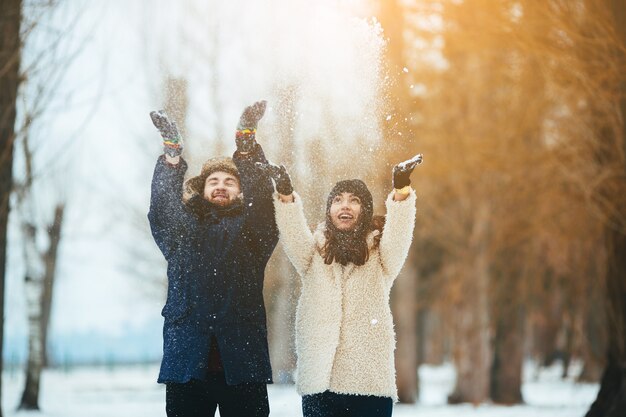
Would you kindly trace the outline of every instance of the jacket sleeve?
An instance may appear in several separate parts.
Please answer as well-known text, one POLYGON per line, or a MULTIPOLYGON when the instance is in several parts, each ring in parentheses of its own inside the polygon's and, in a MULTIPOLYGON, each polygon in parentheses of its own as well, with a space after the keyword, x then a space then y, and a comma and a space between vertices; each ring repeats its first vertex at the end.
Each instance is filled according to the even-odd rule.
POLYGON ((256 166, 256 162, 268 162, 261 148, 258 144, 256 150, 250 154, 245 156, 235 151, 233 158, 240 175, 241 188, 243 193, 244 231, 246 239, 248 239, 251 251, 260 256, 260 260, 264 263, 269 259, 278 241, 278 231, 276 226, 272 196, 274 189, 271 179, 256 166))
POLYGON ((382 266, 390 284, 395 280, 403 266, 408 254, 412 240, 415 225, 416 211, 416 198, 415 191, 411 189, 410 194, 404 201, 393 201, 394 192, 390 193, 386 201, 386 208, 387 210, 384 229, 380 242, 380 257, 382 266))
POLYGON ((276 215, 276 220, 284 250, 300 276, 304 276, 310 265, 315 254, 315 242, 312 234, 306 223, 302 202, 300 196, 294 192, 294 202, 285 203, 280 200, 277 193, 274 197, 274 204, 276 215))
POLYGON ((148 217, 152 234, 165 259, 169 261, 179 242, 181 228, 187 215, 182 200, 182 190, 184 175, 187 169, 187 163, 181 158, 180 162, 175 166, 168 164, 162 154, 157 161, 152 179, 150 207, 148 217))

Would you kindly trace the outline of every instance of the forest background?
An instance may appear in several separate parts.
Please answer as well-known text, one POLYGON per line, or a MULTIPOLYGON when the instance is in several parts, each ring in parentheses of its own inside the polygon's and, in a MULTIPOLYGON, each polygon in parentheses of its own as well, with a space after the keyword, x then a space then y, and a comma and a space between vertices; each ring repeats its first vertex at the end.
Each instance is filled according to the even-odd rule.
MULTIPOLYGON (((412 177, 418 196, 418 219, 411 253, 391 296, 397 335, 396 367, 401 402, 415 402, 419 391, 419 365, 453 362, 457 377, 449 402, 516 404, 522 402, 522 370, 525 359, 544 367, 561 360, 564 375, 576 368, 578 380, 603 382, 593 416, 623 408, 626 389, 626 182, 625 84, 626 4, 617 0, 403 0, 288 1, 222 2, 113 1, 96 5, 91 2, 5 0, 0 7, 0 120, 3 262, 4 366, 23 368, 27 375, 21 406, 37 409, 41 369, 46 367, 159 361, 160 355, 160 311, 166 286, 165 265, 149 233, 146 217, 152 166, 162 147, 147 112, 164 107, 183 129, 191 175, 207 157, 233 152, 234 127, 242 107, 262 97, 270 103, 257 137, 271 160, 286 164, 302 196, 312 225, 322 219, 325 197, 335 180, 362 177, 372 187, 379 212, 390 185, 391 166, 421 151, 426 159, 412 177)), ((265 286, 272 363, 276 382, 291 384, 294 367, 293 316, 299 289, 297 277, 279 246, 268 268, 265 286)))

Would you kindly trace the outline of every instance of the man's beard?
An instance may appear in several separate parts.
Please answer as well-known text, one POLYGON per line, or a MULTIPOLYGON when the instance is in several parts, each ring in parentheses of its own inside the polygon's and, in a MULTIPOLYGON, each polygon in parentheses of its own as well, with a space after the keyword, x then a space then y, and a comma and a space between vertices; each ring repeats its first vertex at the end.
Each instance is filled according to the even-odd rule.
POLYGON ((226 208, 233 204, 236 198, 231 197, 230 193, 224 192, 217 192, 219 193, 214 192, 207 201, 212 204, 218 207, 222 208, 226 208), (217 197, 223 197, 221 198, 215 198, 217 197))
POLYGON ((224 199, 218 199, 212 198, 208 201, 216 206, 223 208, 225 208, 231 205, 232 205, 235 200, 236 199, 230 199, 232 198, 228 197, 224 199))

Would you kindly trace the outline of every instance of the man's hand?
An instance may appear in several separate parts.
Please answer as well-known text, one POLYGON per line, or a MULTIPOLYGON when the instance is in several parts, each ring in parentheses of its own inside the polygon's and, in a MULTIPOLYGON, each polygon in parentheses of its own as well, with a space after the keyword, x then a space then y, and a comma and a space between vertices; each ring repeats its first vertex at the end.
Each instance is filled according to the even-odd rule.
POLYGON ((267 104, 266 100, 261 100, 245 108, 241 116, 237 127, 236 136, 236 145, 239 152, 245 153, 252 152, 256 146, 255 134, 258 123, 263 116, 265 112, 267 104))
POLYGON ((159 131, 163 139, 164 153, 171 158, 174 158, 178 156, 182 153, 183 147, 182 138, 174 121, 171 121, 164 110, 150 112, 150 116, 154 125, 159 131))
POLYGON ((256 166, 265 174, 271 177, 275 181, 276 187, 276 191, 281 195, 286 196, 290 196, 294 190, 291 181, 290 177, 285 167, 282 165, 279 166, 268 161, 268 163, 256 162, 256 166))

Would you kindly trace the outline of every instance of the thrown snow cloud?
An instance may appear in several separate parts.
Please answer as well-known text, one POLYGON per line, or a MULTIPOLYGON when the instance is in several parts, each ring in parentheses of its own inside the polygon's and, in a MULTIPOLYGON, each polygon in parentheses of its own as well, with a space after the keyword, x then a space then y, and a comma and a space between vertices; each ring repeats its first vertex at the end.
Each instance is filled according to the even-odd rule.
MULTIPOLYGON (((365 150, 379 139, 378 113, 381 64, 384 44, 380 27, 374 20, 356 17, 359 1, 260 0, 256 1, 210 2, 187 2, 184 10, 169 10, 175 6, 164 4, 157 20, 168 20, 177 29, 155 34, 150 38, 172 53, 158 53, 163 73, 186 78, 188 82, 189 104, 187 122, 190 139, 191 170, 216 150, 215 141, 221 141, 218 150, 226 154, 230 152, 232 132, 243 106, 260 98, 268 99, 269 109, 260 127, 260 138, 267 137, 265 144, 270 153, 285 148, 279 139, 289 135, 297 146, 320 140, 342 152, 354 151, 356 142, 365 150)), ((152 24, 158 29, 162 24, 152 24)))

